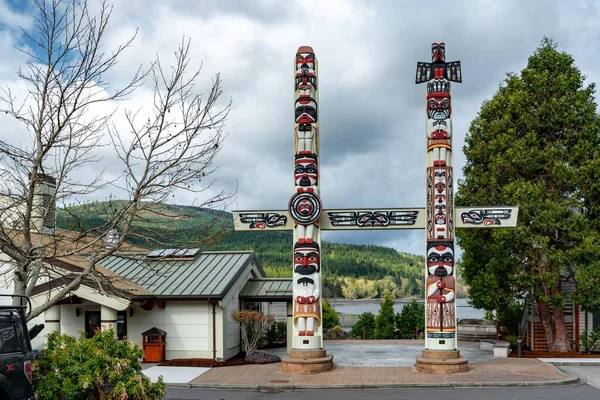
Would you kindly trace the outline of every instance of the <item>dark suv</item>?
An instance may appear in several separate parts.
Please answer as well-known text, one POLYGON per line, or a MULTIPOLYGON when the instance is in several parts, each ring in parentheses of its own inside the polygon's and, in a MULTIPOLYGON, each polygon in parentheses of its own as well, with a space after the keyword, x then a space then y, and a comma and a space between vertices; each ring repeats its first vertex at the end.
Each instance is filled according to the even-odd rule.
POLYGON ((43 330, 43 325, 36 325, 28 332, 26 323, 31 307, 28 297, 12 295, 0 295, 0 299, 9 297, 12 304, 12 298, 19 298, 21 305, 0 305, 0 400, 26 400, 33 399, 32 378, 32 354, 30 340, 43 330))

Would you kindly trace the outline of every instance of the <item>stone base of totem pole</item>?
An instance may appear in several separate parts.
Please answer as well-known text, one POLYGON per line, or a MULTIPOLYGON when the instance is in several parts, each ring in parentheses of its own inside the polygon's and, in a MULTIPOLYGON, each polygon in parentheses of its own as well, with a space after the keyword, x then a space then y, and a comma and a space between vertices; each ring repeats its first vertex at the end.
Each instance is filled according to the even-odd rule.
POLYGON ((456 350, 423 350, 421 359, 417 356, 415 366, 419 372, 446 374, 451 373, 460 373, 469 371, 468 360, 460 357, 460 351, 456 350))
POLYGON ((281 362, 282 364, 281 371, 286 373, 295 374, 315 374, 330 371, 333 367, 333 356, 326 356, 326 350, 322 349, 303 350, 299 349, 292 349, 290 352, 290 356, 282 358, 281 362))

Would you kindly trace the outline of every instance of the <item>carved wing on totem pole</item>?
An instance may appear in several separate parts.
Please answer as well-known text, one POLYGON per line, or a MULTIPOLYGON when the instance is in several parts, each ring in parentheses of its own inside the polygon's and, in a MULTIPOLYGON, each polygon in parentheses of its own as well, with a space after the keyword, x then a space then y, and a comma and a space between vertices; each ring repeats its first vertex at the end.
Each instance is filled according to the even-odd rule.
POLYGON ((259 229, 266 229, 281 230, 292 229, 288 226, 288 216, 278 212, 234 212, 234 226, 238 227, 244 226, 248 229, 252 230, 259 229))
POLYGON ((453 82, 461 83, 462 81, 461 66, 460 61, 454 61, 441 64, 436 64, 429 62, 418 62, 416 72, 415 83, 418 84, 428 82, 436 77, 434 71, 437 68, 442 68, 443 70, 442 76, 447 80, 453 82))
POLYGON ((487 208, 477 209, 469 208, 467 211, 457 210, 458 215, 460 211, 460 219, 461 227, 466 225, 483 227, 504 226, 512 227, 517 225, 516 223, 518 208, 514 207, 508 207, 504 208, 487 208))
POLYGON ((419 210, 412 209, 410 210, 352 210, 326 211, 329 220, 325 224, 324 229, 366 229, 371 228, 380 229, 385 227, 398 229, 401 226, 412 227, 416 224, 419 214, 419 210))

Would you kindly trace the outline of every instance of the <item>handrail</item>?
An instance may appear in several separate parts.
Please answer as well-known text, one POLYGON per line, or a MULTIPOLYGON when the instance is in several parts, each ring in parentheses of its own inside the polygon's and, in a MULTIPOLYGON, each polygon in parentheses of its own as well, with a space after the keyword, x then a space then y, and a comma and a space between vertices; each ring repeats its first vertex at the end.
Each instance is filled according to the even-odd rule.
POLYGON ((525 330, 527 325, 529 313, 530 313, 531 299, 530 295, 529 297, 528 295, 525 299, 523 314, 520 321, 517 334, 520 339, 522 340, 525 334, 525 330))

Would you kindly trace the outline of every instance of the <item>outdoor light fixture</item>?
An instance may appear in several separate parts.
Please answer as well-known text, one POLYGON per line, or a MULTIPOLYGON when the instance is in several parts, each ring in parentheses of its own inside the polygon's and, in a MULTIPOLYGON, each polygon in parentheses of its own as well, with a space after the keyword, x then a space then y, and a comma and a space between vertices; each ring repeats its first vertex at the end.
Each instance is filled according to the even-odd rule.
POLYGON ((77 308, 75 309, 76 313, 76 317, 79 317, 81 314, 81 309, 79 308, 77 308))

